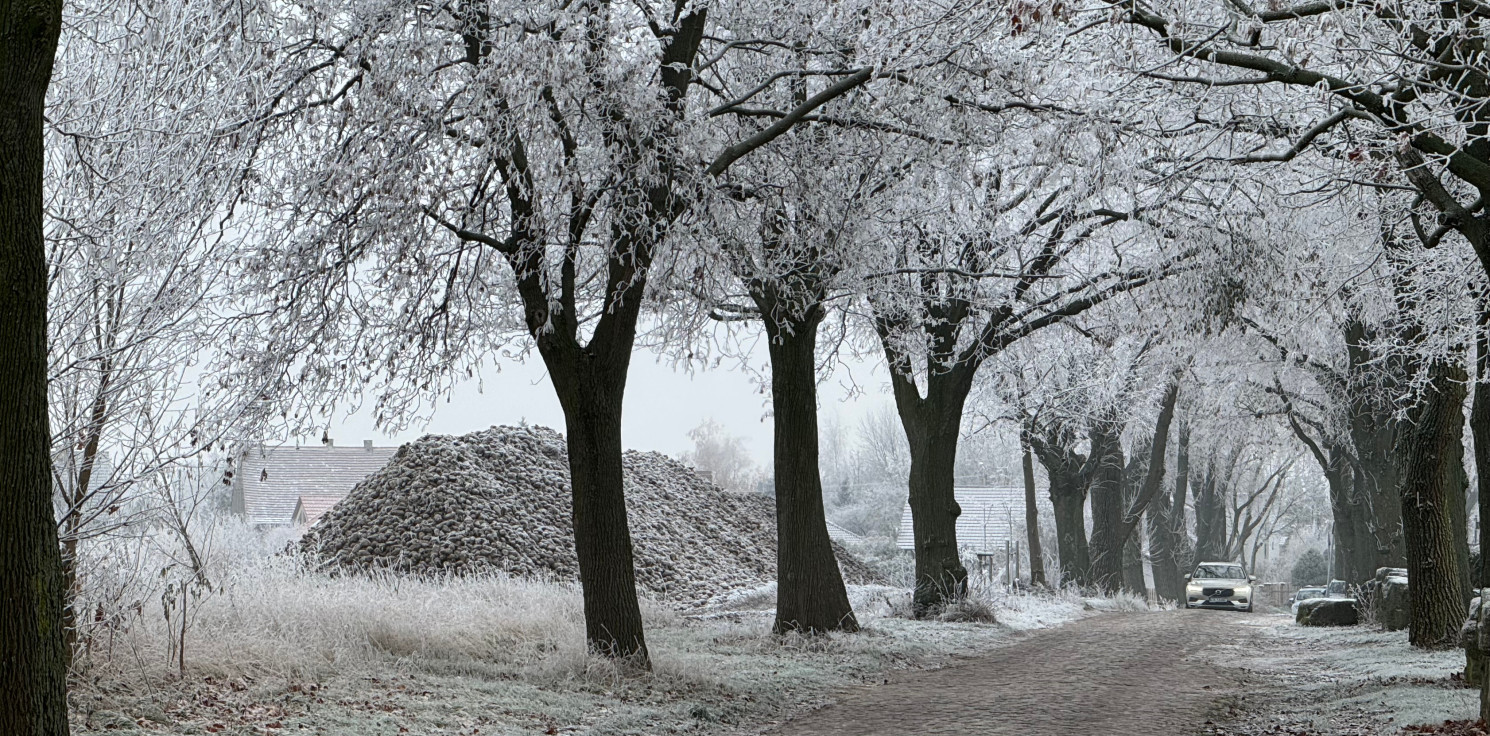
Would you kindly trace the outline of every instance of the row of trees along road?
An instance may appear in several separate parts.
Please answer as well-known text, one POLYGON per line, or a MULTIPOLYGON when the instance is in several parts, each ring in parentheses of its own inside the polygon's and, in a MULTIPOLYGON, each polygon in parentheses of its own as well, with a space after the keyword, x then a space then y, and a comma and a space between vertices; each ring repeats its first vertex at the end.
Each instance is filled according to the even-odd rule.
MULTIPOLYGON (((1197 96, 1244 101, 1253 120, 1278 125, 1291 144, 1269 150, 1259 145, 1231 156, 1240 164, 1290 162, 1307 153, 1338 182, 1376 190, 1388 204, 1381 216, 1383 250, 1440 249, 1455 234, 1481 266, 1474 276, 1459 275, 1456 292, 1478 291, 1490 266, 1490 236, 1484 194, 1490 187, 1490 146, 1480 28, 1490 13, 1478 2, 1307 2, 1259 7, 1244 1, 1134 3, 1120 0, 1108 3, 1113 18, 1132 31, 1123 35, 1137 73, 1187 87, 1197 96)), ((1408 460, 1398 468, 1406 565, 1415 582, 1411 602, 1413 644, 1435 646, 1451 640, 1462 616, 1465 583, 1460 556, 1454 553, 1457 459, 1462 447, 1453 431, 1463 388, 1465 348, 1483 342, 1483 337, 1455 330, 1448 339, 1430 339, 1433 329, 1447 320, 1464 328, 1463 312, 1448 311, 1440 301, 1420 324, 1402 326, 1398 343, 1413 364, 1414 408, 1405 416, 1409 429, 1399 428, 1408 460)), ((1420 292, 1400 290, 1398 305, 1409 312, 1425 307, 1420 292)))
MULTIPOLYGON (((1068 7, 1063 3, 741 3, 482 2, 414 6, 391 1, 200 4, 206 35, 174 35, 159 13, 95 12, 61 38, 65 55, 118 38, 162 63, 115 66, 119 86, 85 63, 68 88, 196 97, 184 108, 211 126, 138 149, 114 145, 159 121, 91 132, 75 107, 42 117, 62 26, 56 2, 0 3, 3 175, 4 344, 17 346, 0 382, 0 518, 7 547, 0 645, 5 661, 0 728, 13 733, 65 732, 65 577, 48 500, 62 487, 64 529, 81 539, 97 448, 140 407, 177 395, 182 382, 151 383, 176 349, 212 357, 192 398, 208 421, 145 422, 180 441, 130 466, 143 473, 221 435, 224 426, 314 431, 341 403, 369 396, 380 424, 399 427, 429 398, 494 359, 539 353, 565 414, 587 638, 595 651, 650 666, 636 593, 621 473, 621 409, 629 361, 640 339, 704 358, 711 321, 759 320, 770 342, 781 582, 776 631, 855 628, 827 540, 817 459, 816 385, 822 340, 883 354, 910 455, 908 494, 914 519, 917 611, 926 612, 966 591, 956 538, 953 470, 968 397, 990 364, 1007 377, 1028 340, 1082 341, 1112 369, 1093 382, 1074 358, 1024 382, 1012 404, 1023 436, 1051 479, 1063 576, 1114 589, 1132 580, 1136 531, 1145 529, 1171 562, 1185 554, 1186 496, 1195 485, 1197 551, 1239 554, 1268 517, 1284 474, 1236 475, 1243 449, 1202 420, 1242 405, 1302 442, 1328 478, 1338 531, 1374 558, 1341 560, 1353 574, 1400 553, 1412 572, 1412 642, 1439 646, 1457 627, 1466 588, 1459 429, 1470 345, 1484 377, 1485 288, 1490 157, 1476 35, 1486 11, 1475 2, 1317 3, 1263 10, 1237 0, 1068 7), (1303 309, 1331 310, 1326 331, 1275 318, 1308 291, 1330 295, 1303 309), (1276 374, 1232 376, 1202 357, 1246 352, 1276 374), (1382 290, 1362 290, 1339 264, 1370 250, 1382 290), (86 172, 49 169, 45 119, 86 172), (1323 236, 1336 241, 1317 279, 1303 245, 1323 236), (59 484, 49 470, 58 443, 81 449, 59 484), (49 431, 48 406, 71 405, 63 434, 49 431), (1171 424, 1177 425, 1174 482, 1165 483, 1171 424), (1472 276, 1453 266, 1463 246, 1479 260, 1472 276), (137 269, 148 260, 229 268, 137 269), (49 292, 67 327, 48 333, 49 292), (167 308, 126 310, 153 290, 167 308), (73 263, 95 263, 99 277, 78 278, 73 263), (1090 541, 1081 518, 1088 497, 1095 517, 1090 541), (126 172, 144 196, 119 196, 126 172), (98 251, 130 262, 116 271, 98 251)), ((1470 433, 1490 438, 1481 381, 1470 433)), ((1490 443, 1476 443, 1476 467, 1490 467, 1490 443)), ((53 100, 109 99, 54 90, 53 100)))

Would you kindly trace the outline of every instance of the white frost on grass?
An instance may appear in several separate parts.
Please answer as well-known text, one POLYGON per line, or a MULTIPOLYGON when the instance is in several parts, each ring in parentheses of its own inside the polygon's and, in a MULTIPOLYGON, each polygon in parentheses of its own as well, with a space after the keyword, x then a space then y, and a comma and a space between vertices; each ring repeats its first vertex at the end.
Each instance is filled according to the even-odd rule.
POLYGON ((1392 732, 1405 726, 1477 717, 1478 691, 1458 686, 1452 675, 1463 670, 1465 658, 1461 649, 1429 651, 1409 646, 1406 632, 1387 632, 1365 627, 1301 627, 1282 615, 1250 617, 1244 623, 1258 627, 1266 639, 1262 652, 1233 651, 1232 656, 1250 661, 1254 667, 1286 684, 1301 703, 1291 714, 1329 733, 1333 722, 1366 713, 1392 732))
MULTIPOLYGON (((1084 597, 1068 589, 1036 593, 1009 591, 1000 587, 973 589, 969 600, 987 607, 997 624, 1011 631, 1026 631, 1062 625, 1081 617, 1085 611, 1134 611, 1149 610, 1138 596, 1120 594, 1113 598, 1084 597)), ((847 585, 849 602, 860 624, 866 626, 880 619, 906 617, 910 607, 911 590, 884 585, 847 585)), ((755 616, 768 618, 774 614, 776 583, 738 590, 712 598, 708 605, 688 618, 709 620, 755 616)))
POLYGON ((585 653, 581 595, 577 586, 494 575, 425 579, 386 575, 331 575, 308 571, 291 558, 262 556, 263 548, 246 549, 213 565, 214 592, 190 602, 184 679, 176 674, 172 640, 180 617, 166 621, 159 606, 141 605, 107 641, 99 640, 79 665, 73 700, 74 731, 81 733, 160 717, 161 731, 188 734, 222 722, 229 732, 260 732, 270 724, 340 733, 496 733, 573 728, 608 733, 749 730, 796 710, 823 704, 838 688, 880 681, 892 670, 935 667, 997 647, 1015 632, 1063 624, 1085 614, 1086 602, 1074 593, 975 592, 998 624, 908 620, 909 590, 887 586, 849 586, 849 595, 864 630, 857 634, 810 637, 771 635, 774 584, 726 594, 704 615, 684 615, 658 602, 642 602, 655 672, 645 676, 624 676, 613 662, 585 653))

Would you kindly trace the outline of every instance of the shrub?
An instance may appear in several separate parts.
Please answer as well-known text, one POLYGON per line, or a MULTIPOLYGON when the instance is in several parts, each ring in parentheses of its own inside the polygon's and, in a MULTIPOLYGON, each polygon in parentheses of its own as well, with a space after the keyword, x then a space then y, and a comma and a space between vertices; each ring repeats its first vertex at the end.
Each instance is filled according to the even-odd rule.
POLYGON ((1313 585, 1323 585, 1327 582, 1328 574, 1328 567, 1323 555, 1318 549, 1311 549, 1302 554, 1294 564, 1291 574, 1292 584, 1296 587, 1301 587, 1313 585))

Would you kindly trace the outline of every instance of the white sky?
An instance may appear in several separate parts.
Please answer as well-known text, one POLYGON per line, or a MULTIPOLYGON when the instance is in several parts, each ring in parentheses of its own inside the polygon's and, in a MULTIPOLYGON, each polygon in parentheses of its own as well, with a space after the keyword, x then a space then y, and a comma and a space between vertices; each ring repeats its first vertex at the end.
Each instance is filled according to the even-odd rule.
MULTIPOLYGON (((675 456, 693 446, 686 433, 711 417, 733 434, 745 438, 747 448, 760 466, 770 468, 772 445, 769 393, 762 393, 756 379, 743 370, 728 367, 686 374, 652 354, 638 351, 633 357, 623 410, 623 443, 627 449, 654 450, 675 456)), ((563 415, 541 360, 535 354, 525 363, 506 363, 498 370, 487 368, 479 381, 473 379, 458 387, 448 402, 441 396, 429 423, 390 435, 374 429, 371 411, 366 409, 349 416, 329 432, 338 445, 359 445, 368 438, 378 445, 400 444, 427 433, 462 434, 501 424, 515 424, 524 421, 564 431, 563 415)), ((835 415, 846 428, 856 426, 861 418, 883 406, 893 406, 882 360, 868 361, 845 357, 846 363, 820 384, 820 425, 835 415)), ((758 342, 749 362, 768 379, 764 342, 758 342)))

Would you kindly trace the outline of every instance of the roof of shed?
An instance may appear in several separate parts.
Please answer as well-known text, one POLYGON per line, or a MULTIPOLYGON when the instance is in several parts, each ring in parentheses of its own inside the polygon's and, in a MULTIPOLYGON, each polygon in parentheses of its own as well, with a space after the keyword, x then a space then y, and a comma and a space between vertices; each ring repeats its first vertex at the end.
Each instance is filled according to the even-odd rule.
POLYGON ((830 539, 841 542, 852 542, 856 543, 865 541, 863 537, 837 524, 830 520, 826 520, 827 529, 830 539))
POLYGON ((302 496, 341 500, 358 483, 384 466, 399 448, 393 447, 374 447, 282 446, 246 452, 235 471, 241 483, 244 513, 250 523, 284 525, 292 523, 297 504, 302 496))
POLYGON ((295 523, 308 526, 313 525, 345 496, 341 495, 301 495, 298 500, 293 516, 295 523))
MULTIPOLYGON (((1020 538, 1024 524, 1024 489, 1018 486, 984 487, 954 487, 955 498, 962 511, 956 522, 957 539, 960 547, 983 551, 1001 550, 1006 540, 1020 538)), ((897 546, 902 549, 914 549, 914 542, 911 510, 908 504, 903 507, 902 517, 897 537, 897 546)))

